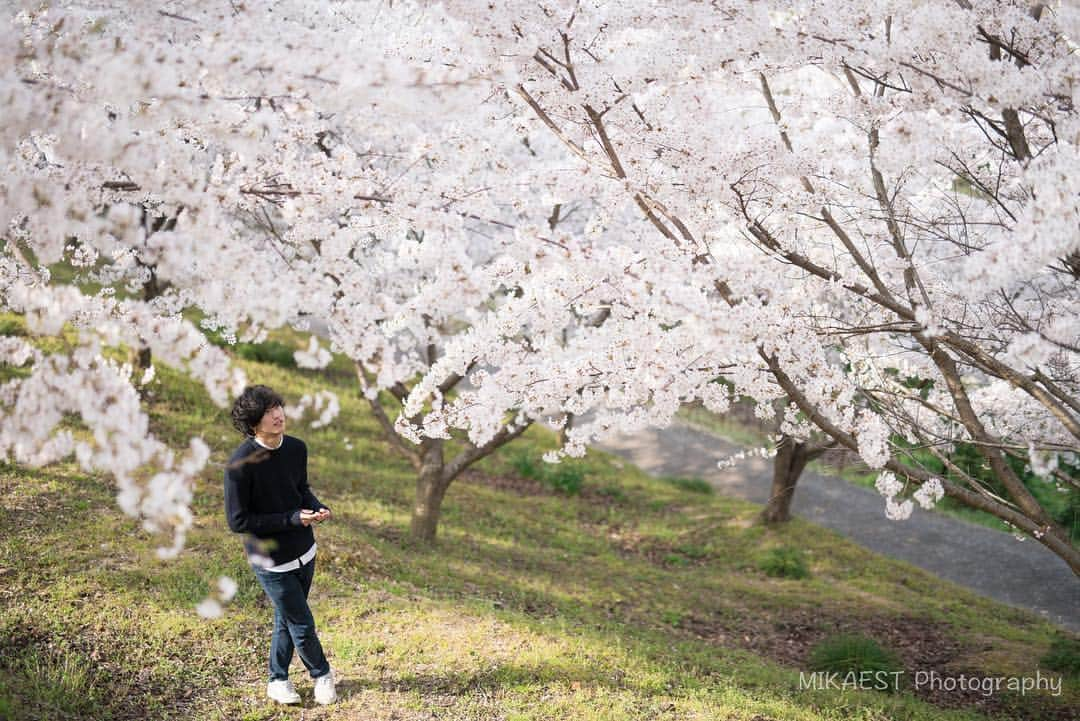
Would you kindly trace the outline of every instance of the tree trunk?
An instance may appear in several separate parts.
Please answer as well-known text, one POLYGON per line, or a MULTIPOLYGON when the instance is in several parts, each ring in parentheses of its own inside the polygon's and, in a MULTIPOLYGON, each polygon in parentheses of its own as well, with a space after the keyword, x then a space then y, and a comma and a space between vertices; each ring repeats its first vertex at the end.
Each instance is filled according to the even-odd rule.
POLYGON ((426 544, 434 543, 443 499, 449 483, 445 478, 444 469, 443 443, 442 439, 425 439, 421 446, 421 464, 417 479, 414 508, 411 523, 411 536, 416 540, 426 544))
POLYGON ((770 525, 783 523, 790 520, 790 508, 797 483, 808 462, 820 456, 829 446, 798 442, 785 434, 778 445, 774 465, 773 477, 770 496, 759 518, 763 522, 770 525))
POLYGON ((561 448, 565 446, 568 439, 568 433, 572 428, 574 423, 575 417, 573 413, 567 413, 565 423, 559 431, 558 439, 558 443, 561 448))
POLYGON ((144 371, 150 367, 152 363, 152 352, 149 347, 142 346, 137 353, 137 363, 139 369, 144 371))
MULTIPOLYGON (((143 301, 150 302, 161 295, 162 289, 157 277, 155 265, 145 265, 140 261, 136 261, 140 266, 149 269, 149 277, 143 286, 143 301)), ((135 355, 135 360, 138 369, 145 371, 152 365, 152 353, 149 347, 143 345, 138 348, 135 355)))
MULTIPOLYGON (((180 211, 171 216, 151 216, 144 206, 142 213, 142 222, 147 234, 147 238, 155 233, 162 231, 171 231, 175 229, 180 211)), ((149 277, 143 285, 143 300, 149 302, 161 296, 165 285, 157 277, 155 263, 148 264, 143 262, 141 258, 137 256, 136 261, 139 267, 148 269, 149 277)), ((141 346, 137 351, 135 360, 138 368, 145 371, 152 365, 152 352, 147 346, 141 346)))
POLYGON ((778 524, 790 521, 790 508, 798 478, 805 464, 805 444, 793 441, 790 437, 784 436, 778 445, 774 460, 773 475, 770 496, 760 515, 760 520, 767 524, 778 524))

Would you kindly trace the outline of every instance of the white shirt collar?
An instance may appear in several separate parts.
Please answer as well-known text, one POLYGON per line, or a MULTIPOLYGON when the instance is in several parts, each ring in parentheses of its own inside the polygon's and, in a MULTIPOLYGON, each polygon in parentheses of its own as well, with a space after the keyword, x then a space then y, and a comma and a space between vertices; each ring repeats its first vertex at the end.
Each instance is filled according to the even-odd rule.
POLYGON ((281 440, 277 446, 273 447, 268 446, 261 441, 257 436, 253 436, 254 442, 263 448, 270 450, 276 450, 281 447, 284 441, 284 434, 281 438, 281 440))

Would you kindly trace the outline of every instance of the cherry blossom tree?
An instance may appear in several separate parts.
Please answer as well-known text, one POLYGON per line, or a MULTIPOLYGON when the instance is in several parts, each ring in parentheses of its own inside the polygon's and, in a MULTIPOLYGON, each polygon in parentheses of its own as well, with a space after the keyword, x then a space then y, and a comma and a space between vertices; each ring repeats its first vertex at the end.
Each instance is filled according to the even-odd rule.
MULTIPOLYGON (((960 1, 955 3, 712 3, 648 9, 595 3, 539 4, 508 21, 460 3, 450 6, 492 44, 492 57, 515 58, 518 76, 503 88, 534 116, 530 133, 546 127, 582 169, 607 184, 591 198, 610 220, 609 233, 641 256, 641 266, 679 264, 675 279, 699 296, 677 330, 693 325, 700 342, 690 354, 706 369, 704 384, 677 386, 687 379, 680 362, 663 363, 644 335, 627 343, 671 372, 655 377, 626 416, 662 422, 677 402, 699 397, 719 411, 727 403, 715 380, 725 376, 738 394, 755 398, 765 416, 779 397, 788 400, 781 427, 794 442, 806 442, 813 427, 883 471, 878 483, 890 518, 906 518, 916 501, 928 507, 944 494, 994 515, 1041 542, 1080 572, 1080 553, 1019 477, 1012 464, 1020 461, 1067 493, 1077 493, 1076 477, 1057 464, 1075 464, 1080 428, 1077 377, 1077 114, 1075 110, 1077 11, 1067 5, 960 1), (950 451, 960 442, 975 445, 1005 492, 997 492, 950 462, 950 451), (961 481, 934 476, 910 452, 917 448, 935 454, 961 481)), ((590 428, 579 427, 578 442, 597 437, 613 424, 600 413, 590 428)))
MULTIPOLYGON (((250 3, 230 6, 193 2, 154 7, 116 3, 72 3, 48 10, 32 5, 14 19, 22 37, 7 37, 4 91, 14 112, 4 131, 10 171, 4 189, 5 250, 30 295, 43 300, 55 292, 98 306, 72 286, 54 287, 38 267, 61 261, 86 269, 84 278, 145 297, 123 300, 84 318, 56 311, 33 333, 58 332, 71 320, 89 337, 110 313, 128 318, 127 336, 100 340, 148 348, 158 327, 182 327, 198 371, 210 376, 214 400, 224 403, 242 380, 179 314, 193 307, 206 315, 201 325, 230 339, 260 340, 269 328, 325 321, 333 348, 356 361, 358 381, 391 442, 418 468, 413 533, 422 540, 434 539, 443 494, 462 470, 522 433, 535 418, 511 397, 488 394, 457 438, 458 455, 443 457, 452 430, 438 419, 439 403, 471 369, 477 389, 484 370, 475 362, 446 357, 445 344, 516 294, 513 274, 563 245, 549 235, 576 213, 535 183, 530 160, 546 155, 562 161, 555 141, 523 142, 513 122, 500 122, 513 108, 491 89, 490 79, 455 66, 454 60, 485 50, 461 46, 468 34, 433 8, 384 6, 380 3, 250 3), (405 408, 411 386, 436 366, 453 371, 433 388, 438 398, 405 408), (384 391, 406 413, 395 423, 379 401, 384 391)), ((293 413, 314 409, 322 425, 335 414, 336 400, 322 394, 303 400, 293 413)), ((330 355, 316 342, 296 357, 306 368, 324 366, 330 355)), ((522 354, 540 354, 520 335, 498 341, 522 354)), ((38 312, 11 291, 3 307, 25 315, 38 312)), ((565 326, 600 323, 603 316, 562 316, 565 326)), ((56 426, 43 425, 34 437, 44 445, 56 426)), ((103 358, 95 339, 79 357, 103 358)), ((161 361, 187 366, 167 352, 161 361)))
MULTIPOLYGON (((431 539, 445 489, 459 471, 538 420, 564 429, 565 445, 548 460, 577 455, 603 434, 669 422, 681 403, 697 400, 722 413, 735 395, 753 398, 763 418, 775 414, 793 452, 818 432, 877 467, 887 515, 899 519, 945 495, 998 516, 1080 569, 1076 548, 1012 469, 1018 461, 1073 494, 1080 407, 1077 397, 1077 217, 1076 10, 1059 3, 959 1, 953 4, 884 2, 679 3, 659 7, 595 2, 486 4, 452 0, 437 6, 358 2, 70 4, 43 13, 32 5, 3 43, 2 89, 10 115, 3 128, 4 307, 35 318, 35 332, 56 331, 88 305, 80 349, 66 355, 99 366, 104 318, 125 318, 129 343, 149 342, 150 328, 185 328, 178 311, 198 306, 210 327, 257 340, 266 329, 325 318, 332 346, 357 362, 358 379, 393 444, 418 466, 414 534, 431 539), (123 283, 145 282, 147 266, 167 288, 157 299, 116 301, 50 285, 38 267, 67 257, 123 283), (944 479, 919 466, 916 448, 947 464, 959 443, 975 445, 1005 493, 955 469, 944 479), (378 402, 384 390, 401 408, 396 419, 378 402), (171 224, 147 233, 146 210, 171 224), (456 438, 464 450, 447 461, 445 443, 456 438)), ((223 387, 230 374, 214 354, 188 347, 177 363, 223 387)), ((4 406, 28 383, 21 378, 9 385, 4 406)), ((12 342, 11 362, 34 355, 12 342)), ((318 366, 318 347, 300 358, 318 366)))
MULTIPOLYGON (((503 391, 494 376, 505 370, 524 383, 516 368, 544 363, 550 349, 534 341, 535 329, 504 325, 504 314, 526 312, 537 306, 527 290, 544 269, 560 274, 573 228, 581 224, 583 201, 569 204, 534 183, 533 162, 543 163, 545 154, 562 163, 556 142, 523 142, 514 125, 501 120, 514 108, 490 94, 490 83, 467 83, 440 94, 443 105, 488 107, 471 123, 448 121, 442 115, 388 114, 376 123, 369 117, 332 125, 333 147, 299 149, 275 163, 275 194, 255 194, 245 209, 284 262, 277 276, 285 286, 305 288, 293 309, 300 317, 322 320, 333 349, 354 361, 359 387, 393 449, 408 460, 417 473, 410 532, 421 542, 434 541, 446 490, 465 469, 521 435, 537 419, 564 426, 568 420, 567 400, 580 394, 588 380, 569 375, 557 398, 540 407, 503 391), (360 132, 382 152, 356 151, 360 132), (472 347, 484 342, 487 352, 466 357, 455 349, 472 347), (311 166, 326 168, 312 183, 311 166), (327 198, 342 199, 337 206, 323 201, 327 198), (452 397, 453 413, 443 412, 452 397)), ((577 329, 602 326, 609 313, 600 308, 592 313, 557 312, 542 324, 541 336, 555 335, 564 347, 577 329)), ((300 355, 306 365, 318 366, 316 346, 300 355)), ((234 325, 242 320, 221 307, 214 314, 234 325)))
POLYGON ((60 353, 43 354, 24 339, 4 338, 5 366, 32 365, 4 384, 0 454, 19 463, 43 464, 74 453, 85 468, 110 472, 119 481, 121 507, 156 528, 175 527, 175 552, 189 521, 190 480, 208 460, 205 444, 193 439, 191 460, 176 464, 166 445, 149 434, 129 368, 109 361, 108 349, 120 343, 153 352, 157 359, 201 377, 214 400, 224 406, 245 380, 180 312, 195 307, 208 314, 203 326, 257 341, 266 330, 299 319, 333 296, 326 279, 290 275, 290 248, 278 241, 279 223, 303 234, 317 223, 336 223, 346 203, 331 192, 349 183, 348 203, 365 190, 364 170, 347 166, 369 150, 355 151, 331 168, 315 166, 304 173, 306 201, 277 173, 291 162, 332 154, 328 119, 395 101, 420 109, 430 94, 468 83, 462 72, 424 60, 427 22, 423 10, 384 11, 382 21, 395 30, 360 39, 379 14, 379 4, 271 3, 167 3, 160 7, 137 3, 27 3, 13 14, 2 38, 0 74, 5 106, 2 149, 5 172, 0 188, 4 232, 0 299, 3 309, 24 315, 31 335, 59 335, 73 327, 78 340, 60 353), (61 261, 85 270, 84 278, 106 286, 98 295, 53 282, 45 267, 61 261), (89 435, 68 432, 61 419, 70 412, 78 414, 89 435), (338 30, 334 42, 325 43, 325 23, 338 30), (336 186, 321 184, 323 175, 341 177, 336 186), (278 204, 278 213, 265 212, 266 199, 278 204))

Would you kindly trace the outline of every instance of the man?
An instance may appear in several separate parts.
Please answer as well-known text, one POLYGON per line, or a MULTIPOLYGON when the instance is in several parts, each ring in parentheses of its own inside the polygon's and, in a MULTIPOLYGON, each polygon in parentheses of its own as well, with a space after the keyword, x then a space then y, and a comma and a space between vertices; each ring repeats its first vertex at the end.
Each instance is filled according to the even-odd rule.
POLYGON ((307 601, 314 573, 316 546, 312 525, 328 520, 332 514, 310 491, 307 476, 307 447, 300 439, 285 435, 285 417, 282 397, 265 385, 247 387, 232 407, 232 424, 247 437, 230 458, 225 474, 225 507, 229 527, 234 532, 248 534, 244 548, 258 580, 275 608, 270 650, 268 696, 279 703, 294 704, 301 700, 287 674, 294 648, 315 683, 315 702, 326 705, 336 700, 335 680, 316 632, 315 623, 307 601))

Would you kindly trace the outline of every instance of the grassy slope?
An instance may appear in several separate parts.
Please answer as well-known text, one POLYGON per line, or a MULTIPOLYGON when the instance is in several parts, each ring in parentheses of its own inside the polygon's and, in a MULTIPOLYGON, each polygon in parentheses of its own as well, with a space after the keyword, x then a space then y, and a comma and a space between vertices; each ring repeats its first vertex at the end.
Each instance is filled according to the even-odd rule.
MULTIPOLYGON (((512 479, 506 453, 485 461, 483 472, 457 481, 448 494, 436 549, 416 548, 406 538, 412 486, 410 470, 381 440, 344 367, 323 375, 244 363, 251 379, 274 385, 292 398, 328 385, 341 396, 343 413, 329 430, 293 429, 309 443, 313 486, 337 517, 318 529, 320 555, 312 602, 330 658, 341 678, 342 702, 329 709, 315 708, 301 668, 293 667, 310 719, 838 719, 978 719, 972 710, 939 709, 907 694, 799 690, 799 664, 781 665, 776 643, 760 654, 756 644, 785 623, 798 622, 812 638, 840 625, 905 628, 909 634, 929 633, 955 648, 948 669, 994 675, 1033 673, 1054 632, 1034 616, 991 603, 912 568, 869 553, 820 528, 798 521, 778 531, 753 526, 754 505, 683 491, 598 453, 586 458, 586 494, 568 499, 512 479), (804 582, 767 578, 754 565, 760 551, 782 544, 806 548, 814 576, 804 582)), ((107 480, 86 477, 70 464, 35 472, 0 466, 0 719, 145 718, 294 719, 300 712, 277 708, 262 697, 270 612, 242 557, 239 540, 224 528, 219 466, 209 471, 196 490, 196 525, 179 560, 155 560, 156 541, 116 509, 107 480), (238 580, 240 591, 222 619, 203 622, 192 610, 222 573, 238 580)), ((153 417, 156 432, 181 446, 189 435, 203 435, 220 464, 238 439, 199 386, 159 368, 153 417)), ((1055 712, 1080 699, 1077 682, 1066 682, 1065 699, 1005 698, 1001 717, 1055 712)), ((550 436, 536 429, 517 444, 536 454, 551 444, 550 436)))

